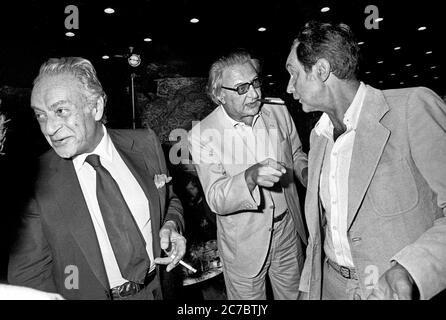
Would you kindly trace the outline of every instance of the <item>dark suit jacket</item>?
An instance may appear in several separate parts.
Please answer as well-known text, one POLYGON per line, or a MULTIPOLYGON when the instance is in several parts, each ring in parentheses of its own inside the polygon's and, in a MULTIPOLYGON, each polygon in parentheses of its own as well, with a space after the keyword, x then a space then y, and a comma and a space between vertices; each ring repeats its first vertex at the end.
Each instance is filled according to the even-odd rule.
MULTIPOLYGON (((35 187, 35 193, 23 217, 23 222, 18 241, 11 251, 8 273, 8 279, 11 284, 21 285, 62 294, 66 299, 109 299, 109 285, 96 234, 72 161, 61 158, 51 149, 40 158, 40 169, 35 187), (78 280, 78 289, 74 288, 76 275, 78 280)), ((164 157, 158 138, 152 130, 107 130, 120 155, 139 183, 149 201, 153 236, 153 251, 155 257, 161 256, 161 252, 158 233, 163 223, 168 220, 174 220, 182 231, 184 227, 181 203, 174 193, 170 184, 157 189, 154 183, 154 174, 168 174, 164 157)))

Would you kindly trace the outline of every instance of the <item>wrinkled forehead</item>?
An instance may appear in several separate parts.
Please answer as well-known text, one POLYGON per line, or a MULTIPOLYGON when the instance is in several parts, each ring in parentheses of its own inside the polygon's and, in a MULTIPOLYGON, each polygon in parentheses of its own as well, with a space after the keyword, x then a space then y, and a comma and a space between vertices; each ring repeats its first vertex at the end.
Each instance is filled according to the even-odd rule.
POLYGON ((299 42, 297 41, 295 41, 292 46, 290 50, 289 54, 287 58, 286 65, 287 69, 290 66, 296 65, 298 64, 298 60, 296 52, 296 49, 299 44, 299 42))
POLYGON ((250 81, 256 77, 257 73, 252 63, 248 62, 247 62, 243 64, 238 64, 232 65, 228 67, 224 70, 222 75, 223 81, 224 83, 228 82, 232 82, 245 81, 245 82, 250 81))
POLYGON ((58 75, 46 75, 40 78, 34 86, 32 91, 31 98, 31 103, 33 107, 36 104, 41 104, 48 100, 55 100, 69 97, 83 92, 83 87, 80 81, 70 74, 60 74, 58 75))

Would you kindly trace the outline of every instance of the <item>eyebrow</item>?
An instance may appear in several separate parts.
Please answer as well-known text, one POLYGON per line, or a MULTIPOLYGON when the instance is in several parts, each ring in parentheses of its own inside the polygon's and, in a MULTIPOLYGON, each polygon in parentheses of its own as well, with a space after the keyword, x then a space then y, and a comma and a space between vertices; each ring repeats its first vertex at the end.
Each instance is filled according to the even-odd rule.
POLYGON ((65 104, 69 104, 69 101, 67 100, 60 100, 50 105, 50 109, 54 109, 61 105, 65 104))
POLYGON ((234 86, 238 86, 243 84, 250 83, 256 79, 259 78, 259 75, 257 75, 249 81, 245 81, 234 84, 234 86))
MULTIPOLYGON (((55 109, 59 106, 65 104, 69 104, 71 103, 67 100, 60 100, 56 102, 51 105, 50 105, 49 109, 55 109)), ((35 110, 40 110, 42 109, 36 106, 32 105, 31 104, 31 108, 35 110)))

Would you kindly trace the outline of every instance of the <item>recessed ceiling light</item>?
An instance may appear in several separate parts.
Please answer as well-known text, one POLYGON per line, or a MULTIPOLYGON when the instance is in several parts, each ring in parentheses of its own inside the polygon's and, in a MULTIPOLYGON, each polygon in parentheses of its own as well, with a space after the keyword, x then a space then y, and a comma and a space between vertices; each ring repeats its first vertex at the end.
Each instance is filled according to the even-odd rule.
POLYGON ((103 58, 101 59, 105 59, 104 60, 111 58, 107 55, 105 55, 101 57, 103 58))
POLYGON ((419 76, 417 75, 413 75, 414 78, 417 78, 419 76))
POLYGON ((426 27, 424 26, 422 26, 418 28, 418 31, 421 31, 426 30, 426 27))
POLYGON ((328 7, 323 7, 322 9, 321 7, 321 12, 327 12, 331 9, 328 7))
POLYGON ((267 28, 262 27, 258 28, 259 33, 260 32, 263 32, 267 30, 265 29, 267 28))
POLYGON ((433 52, 431 51, 427 51, 426 54, 431 54, 433 52))
POLYGON ((269 85, 274 85, 274 82, 270 82, 269 85))
POLYGON ((395 47, 394 50, 400 50, 402 48, 400 47, 395 47))
POLYGON ((146 42, 149 42, 153 40, 150 38, 144 38, 145 43, 146 42))
POLYGON ((272 74, 268 74, 267 77, 272 77, 272 74))
POLYGON ((198 23, 199 21, 199 19, 195 18, 193 18, 189 21, 192 23, 198 23))
POLYGON ((380 79, 379 83, 383 83, 382 79, 381 81, 380 79))
POLYGON ((378 64, 382 64, 384 62, 382 60, 377 62, 378 64))
POLYGON ((75 34, 72 32, 67 32, 64 34, 68 37, 73 37, 75 34))
POLYGON ((397 75, 394 73, 389 74, 392 76, 393 76, 397 75))
POLYGON ((381 18, 377 18, 373 21, 378 22, 383 21, 383 18, 379 17, 381 18))
POLYGON ((438 79, 440 77, 436 76, 435 75, 434 79, 438 79))
POLYGON ((434 69, 436 68, 436 66, 432 66, 429 68, 434 69))
POLYGON ((358 45, 363 45, 364 43, 365 42, 362 41, 358 42, 358 45))
POLYGON ((369 74, 371 73, 371 71, 367 71, 364 73, 369 74))
POLYGON ((104 12, 108 14, 112 14, 116 11, 112 8, 108 7, 109 8, 104 9, 104 12))
POLYGON ((402 85, 405 83, 402 81, 399 83, 402 85))
POLYGON ((404 66, 409 67, 412 65, 409 63, 404 66))

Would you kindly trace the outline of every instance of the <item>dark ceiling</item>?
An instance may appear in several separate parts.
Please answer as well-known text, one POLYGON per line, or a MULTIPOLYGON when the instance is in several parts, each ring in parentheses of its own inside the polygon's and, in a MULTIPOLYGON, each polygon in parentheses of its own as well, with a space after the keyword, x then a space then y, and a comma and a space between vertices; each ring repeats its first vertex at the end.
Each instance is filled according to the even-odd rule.
POLYGON ((265 74, 272 74, 270 82, 280 90, 285 90, 287 76, 284 65, 289 49, 298 29, 308 20, 315 19, 341 21, 351 25, 362 45, 363 60, 361 65, 362 79, 379 88, 390 88, 421 85, 430 87, 442 95, 446 94, 444 70, 445 49, 443 43, 445 29, 442 24, 443 14, 440 1, 420 1, 415 4, 403 1, 354 0, 350 1, 306 0, 283 1, 279 0, 259 1, 252 0, 224 1, 203 0, 77 1, 11 1, 1 3, 0 72, 0 86, 30 87, 41 63, 50 57, 71 56, 82 56, 91 60, 98 70, 100 79, 116 80, 126 76, 130 69, 125 59, 113 56, 129 53, 129 46, 134 47, 134 52, 141 55, 142 63, 134 72, 142 72, 150 63, 159 63, 176 66, 180 74, 186 76, 206 76, 210 63, 217 57, 234 48, 246 48, 263 61, 265 74), (66 5, 76 5, 79 10, 79 28, 73 37, 67 37, 64 22, 68 15, 64 12, 66 5), (369 5, 375 5, 384 21, 378 22, 378 29, 367 29, 365 23, 368 16, 364 9, 369 5), (115 8, 115 14, 103 13, 106 7, 115 8), (193 24, 188 21, 195 16, 200 22, 193 24), (331 8, 323 14, 320 9, 326 6, 331 8), (152 42, 143 42, 144 37, 153 38, 152 42), (109 61, 100 58, 106 54, 110 56, 109 61), (260 27, 266 27, 266 32, 256 31, 260 27), (416 29, 421 26, 427 27, 423 32, 416 29))

